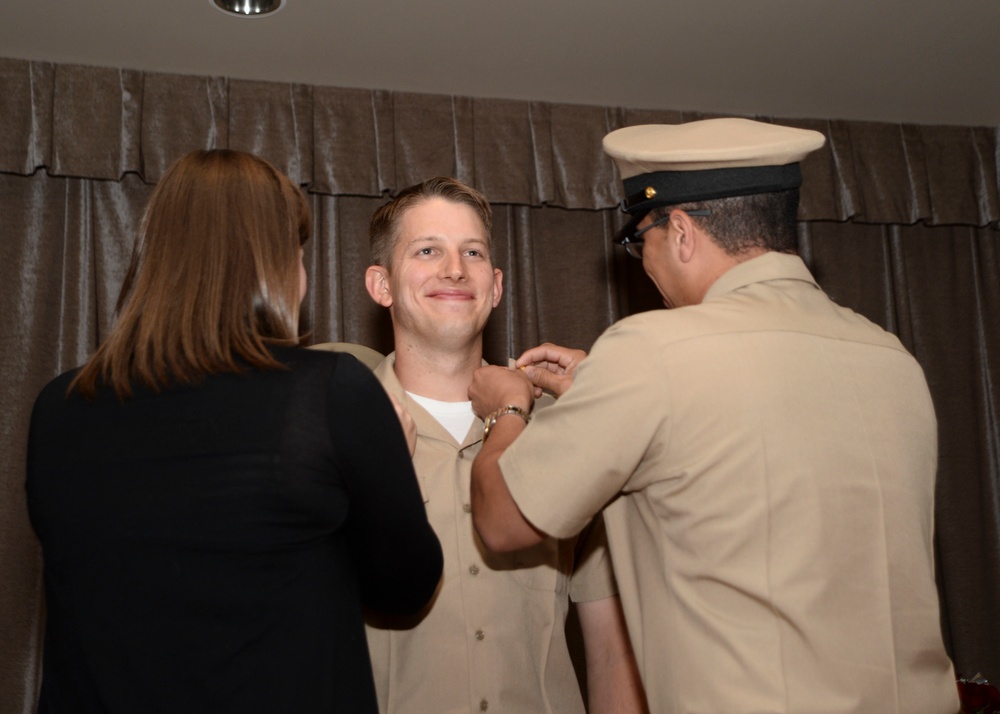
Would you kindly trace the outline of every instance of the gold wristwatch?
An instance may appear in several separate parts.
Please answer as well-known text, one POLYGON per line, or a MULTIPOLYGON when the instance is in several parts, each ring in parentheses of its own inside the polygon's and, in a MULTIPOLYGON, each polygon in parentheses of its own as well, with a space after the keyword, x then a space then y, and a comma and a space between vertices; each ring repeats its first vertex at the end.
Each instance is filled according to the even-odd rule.
POLYGON ((485 422, 482 440, 484 444, 492 428, 499 417, 510 414, 515 414, 523 419, 526 424, 530 423, 531 417, 530 413, 524 409, 516 405, 509 404, 501 407, 488 415, 485 422))

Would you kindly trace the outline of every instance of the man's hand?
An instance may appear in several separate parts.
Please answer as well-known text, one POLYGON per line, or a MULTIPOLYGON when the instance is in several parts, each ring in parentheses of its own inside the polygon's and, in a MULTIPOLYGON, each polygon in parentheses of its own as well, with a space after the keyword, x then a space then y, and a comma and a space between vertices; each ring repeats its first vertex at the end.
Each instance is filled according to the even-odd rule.
POLYGON ((468 391, 474 413, 484 419, 492 412, 506 405, 516 405, 530 413, 534 401, 533 394, 534 388, 522 372, 498 366, 485 366, 476 370, 468 391))
POLYGON ((556 397, 560 397, 572 386, 574 373, 579 365, 586 357, 587 353, 581 350, 563 347, 548 342, 526 351, 516 360, 515 365, 524 373, 534 386, 534 396, 540 396, 543 390, 551 391, 556 397))

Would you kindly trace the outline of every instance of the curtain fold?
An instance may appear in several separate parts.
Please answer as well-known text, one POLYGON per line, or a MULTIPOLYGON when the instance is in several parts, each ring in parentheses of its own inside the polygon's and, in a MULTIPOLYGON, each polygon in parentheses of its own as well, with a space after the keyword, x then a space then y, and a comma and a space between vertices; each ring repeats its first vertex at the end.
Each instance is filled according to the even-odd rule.
MULTIPOLYGON (((0 699, 14 711, 33 711, 43 627, 40 558, 25 510, 23 484, 27 427, 34 396, 51 377, 84 361, 108 330, 142 211, 153 186, 174 159, 195 148, 231 147, 262 154, 310 192, 315 238, 305 246, 309 287, 303 311, 313 342, 352 340, 388 353, 393 343, 388 315, 371 301, 364 289, 368 219, 389 193, 433 175, 452 175, 486 192, 494 206, 498 264, 505 271, 505 293, 486 330, 486 357, 499 363, 544 340, 587 349, 609 324, 627 314, 662 306, 642 267, 610 244, 621 218, 616 170, 600 149, 602 136, 617 127, 642 123, 676 123, 710 116, 696 113, 485 99, 199 77, 0 59, 0 362, 3 366, 0 458, 0 699)), ((804 162, 800 231, 802 255, 830 296, 899 335, 926 371, 939 420, 940 456, 936 521, 937 562, 944 634, 959 673, 1000 679, 1000 430, 1000 265, 997 127, 926 126, 817 119, 781 119, 781 123, 822 131, 829 143, 804 162)))
POLYGON ((310 190, 320 194, 341 195, 379 196, 384 183, 381 179, 392 160, 380 161, 378 122, 377 117, 385 111, 378 112, 378 95, 368 90, 315 87, 313 91, 313 172, 310 190), (364 171, 357 170, 358 165, 367 166, 364 171))
MULTIPOLYGON (((136 173, 149 183, 156 183, 173 161, 181 155, 197 148, 221 148, 229 146, 229 128, 228 83, 225 79, 145 73, 142 97, 139 101, 142 107, 140 121, 130 128, 141 148, 141 158, 127 170, 136 173)), ((107 138, 95 137, 86 141, 98 147, 107 138)), ((74 107, 64 107, 65 112, 74 113, 74 107)))
POLYGON ((314 126, 312 91, 310 86, 230 80, 228 95, 229 147, 259 155, 271 162, 298 184, 312 183, 314 174, 313 158, 314 126))

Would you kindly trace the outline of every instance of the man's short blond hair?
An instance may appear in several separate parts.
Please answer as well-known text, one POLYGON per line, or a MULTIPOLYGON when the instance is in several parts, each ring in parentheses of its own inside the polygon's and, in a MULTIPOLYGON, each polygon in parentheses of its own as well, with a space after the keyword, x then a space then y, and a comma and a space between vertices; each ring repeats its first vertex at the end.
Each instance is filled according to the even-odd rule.
POLYGON ((372 263, 390 268, 392 256, 399 234, 399 226, 406 211, 428 199, 435 197, 440 197, 452 202, 466 205, 472 208, 482 221, 485 231, 490 262, 493 263, 494 245, 492 233, 492 209, 485 196, 475 189, 453 178, 445 177, 435 177, 404 189, 390 202, 380 207, 372 216, 369 227, 369 237, 372 263))

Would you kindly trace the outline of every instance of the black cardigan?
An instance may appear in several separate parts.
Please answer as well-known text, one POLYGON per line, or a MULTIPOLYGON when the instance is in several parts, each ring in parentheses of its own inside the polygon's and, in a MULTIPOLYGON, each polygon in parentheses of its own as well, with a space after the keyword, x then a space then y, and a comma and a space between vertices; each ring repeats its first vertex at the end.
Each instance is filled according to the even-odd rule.
POLYGON ((65 392, 73 372, 56 377, 39 395, 31 420, 26 485, 31 522, 43 546, 48 617, 39 712, 375 712, 376 706, 362 618, 362 606, 397 614, 418 611, 432 595, 442 570, 440 545, 428 524, 402 432, 390 402, 374 376, 350 355, 295 349, 275 349, 275 355, 290 369, 211 375, 196 385, 171 387, 157 394, 141 387, 124 402, 104 388, 93 402, 65 392))

